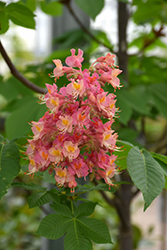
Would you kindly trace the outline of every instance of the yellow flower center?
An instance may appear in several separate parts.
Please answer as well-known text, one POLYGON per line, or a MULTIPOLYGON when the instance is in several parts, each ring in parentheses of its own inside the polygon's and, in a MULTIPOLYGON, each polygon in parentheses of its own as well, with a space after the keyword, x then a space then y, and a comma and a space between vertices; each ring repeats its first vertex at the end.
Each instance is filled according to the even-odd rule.
POLYGON ((70 152, 74 152, 75 151, 75 147, 74 147, 70 145, 67 147, 69 153, 70 152))
POLYGON ((56 156, 60 156, 61 154, 62 153, 58 150, 54 149, 52 152, 52 154, 56 156))
POLYGON ((35 165, 35 161, 32 159, 30 159, 30 164, 34 166, 35 165))
POLYGON ((62 119, 62 121, 63 125, 67 126, 69 123, 70 122, 66 119, 62 119))
POLYGON ((57 173, 56 174, 60 177, 65 177, 66 175, 65 171, 59 170, 55 172, 57 173))
POLYGON ((114 171, 111 170, 109 170, 106 175, 108 176, 114 171))
POLYGON ((81 87, 78 83, 74 82, 73 85, 75 89, 80 90, 80 86, 81 87))
POLYGON ((41 130, 41 128, 37 126, 35 126, 38 132, 42 131, 41 130))
POLYGON ((51 103, 56 106, 58 106, 58 101, 57 101, 53 99, 51 99, 51 103))
POLYGON ((105 135, 104 140, 108 140, 110 138, 110 134, 106 134, 108 135, 105 135))

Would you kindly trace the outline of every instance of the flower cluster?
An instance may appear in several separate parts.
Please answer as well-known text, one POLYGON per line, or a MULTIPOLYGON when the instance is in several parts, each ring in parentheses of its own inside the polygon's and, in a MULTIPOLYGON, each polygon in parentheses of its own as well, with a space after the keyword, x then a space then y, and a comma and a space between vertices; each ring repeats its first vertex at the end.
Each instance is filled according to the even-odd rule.
POLYGON ((107 184, 112 185, 111 179, 115 173, 115 161, 116 157, 113 153, 116 149, 116 144, 117 134, 111 128, 116 110, 115 104, 116 100, 116 96, 112 93, 105 92, 102 88, 106 83, 111 84, 114 89, 120 86, 120 81, 116 76, 122 72, 114 64, 114 55, 108 53, 106 56, 98 58, 89 68, 82 71, 83 51, 79 49, 77 55, 75 55, 75 50, 71 49, 72 55, 66 58, 66 66, 63 66, 60 60, 53 60, 56 66, 53 72, 54 77, 56 82, 58 78, 65 74, 69 82, 66 86, 59 89, 55 83, 52 85, 46 84, 48 92, 42 98, 48 109, 48 110, 38 122, 32 122, 32 130, 34 135, 32 139, 27 141, 29 144, 26 153, 30 159, 29 170, 30 174, 40 171, 46 171, 49 167, 49 173, 54 173, 56 182, 58 186, 67 186, 73 190, 77 185, 76 178, 78 178, 90 176, 91 180, 95 177, 98 181, 102 177, 107 184))

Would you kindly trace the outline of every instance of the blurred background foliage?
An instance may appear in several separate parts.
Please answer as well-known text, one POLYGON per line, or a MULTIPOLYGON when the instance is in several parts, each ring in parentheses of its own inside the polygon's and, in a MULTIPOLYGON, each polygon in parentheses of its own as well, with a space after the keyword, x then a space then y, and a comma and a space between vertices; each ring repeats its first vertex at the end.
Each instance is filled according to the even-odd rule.
MULTIPOLYGON (((127 41, 126 53, 128 54, 128 73, 127 77, 128 81, 121 75, 120 77, 124 87, 121 91, 117 90, 116 93, 118 99, 116 105, 120 108, 119 117, 112 127, 119 133, 119 139, 131 142, 135 145, 140 145, 151 151, 162 154, 167 155, 167 54, 167 44, 166 40, 167 22, 167 1, 163 0, 138 0, 128 1, 124 0, 120 1, 126 3, 130 14, 129 20, 135 27, 134 31, 127 41)), ((10 37, 12 49, 12 54, 11 58, 16 67, 21 73, 35 84, 41 87, 45 87, 45 82, 53 84, 53 79, 48 77, 54 67, 52 60, 58 58, 64 62, 66 57, 70 55, 70 48, 81 48, 84 52, 84 59, 83 67, 88 67, 91 60, 105 54, 108 50, 118 53, 118 44, 112 43, 104 31, 90 28, 89 31, 99 42, 93 40, 88 33, 79 28, 65 32, 60 36, 53 39, 54 46, 56 46, 56 50, 38 61, 33 53, 27 51, 22 40, 15 34, 10 37)), ((11 140, 29 135, 31 135, 31 129, 29 124, 32 120, 37 121, 46 110, 45 106, 38 104, 38 94, 27 88, 8 72, 0 76, 0 133, 5 137, 11 140)), ((11 188, 9 193, 0 201, 0 249, 16 250, 23 249, 37 250, 40 246, 40 240, 38 236, 34 236, 33 233, 37 228, 39 219, 41 215, 38 209, 29 209, 26 200, 30 192, 17 188, 11 188)), ((89 195, 93 201, 97 201, 103 206, 98 206, 94 214, 98 218, 104 220, 110 228, 114 244, 112 250, 118 250, 118 229, 119 221, 118 216, 114 208, 109 207, 107 203, 101 199, 100 195, 96 190, 89 195)), ((20 4, 27 6, 30 10, 35 11, 37 5, 40 5, 41 10, 47 14, 53 16, 58 16, 62 14, 63 2, 47 0, 43 1, 27 0, 19 1, 20 4)), ((104 1, 100 0, 82 1, 76 0, 75 2, 94 20, 103 7, 104 1)), ((133 226, 134 238, 134 248, 136 250, 143 236, 140 228, 133 226)), ((26 27, 34 28, 34 24, 28 19, 26 24, 19 24, 16 20, 11 18, 14 23, 26 27)), ((18 178, 28 183, 30 178, 25 176, 22 171, 18 178)), ((0 18, 6 21, 6 30, 1 30, 1 34, 7 30, 8 26, 8 21, 4 13, 0 18)), ((57 83, 59 87, 65 85, 65 80, 62 76, 57 83)), ((94 246, 98 250, 111 249, 111 246, 94 246)), ((110 86, 106 86, 104 90, 112 92, 113 90, 110 86)), ((27 167, 26 162, 22 160, 24 171, 27 167)), ((24 151, 23 142, 17 142, 24 151)), ((52 181, 45 176, 45 181, 52 182, 52 181)), ((34 182, 40 182, 35 177, 34 182)), ((4 60, 0 56, 0 63, 4 60)))

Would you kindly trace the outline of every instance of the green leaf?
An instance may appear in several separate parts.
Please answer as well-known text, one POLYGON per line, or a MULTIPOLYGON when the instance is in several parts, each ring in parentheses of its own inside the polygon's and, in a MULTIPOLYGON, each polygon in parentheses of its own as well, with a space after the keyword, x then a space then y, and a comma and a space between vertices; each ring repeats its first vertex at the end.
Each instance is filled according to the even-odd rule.
POLYGON ((0 1, 0 11, 3 10, 6 4, 5 2, 0 1))
POLYGON ((12 186, 17 187, 23 188, 28 190, 32 190, 45 191, 48 189, 40 185, 33 183, 29 183, 29 184, 21 182, 14 182, 13 181, 12 186))
POLYGON ((65 250, 93 250, 91 241, 86 237, 82 234, 78 228, 76 221, 75 219, 72 224, 68 229, 67 233, 65 237, 65 243, 64 241, 65 250))
POLYGON ((122 98, 124 98, 129 106, 136 111, 141 114, 148 115, 149 115, 148 108, 146 104, 147 104, 147 99, 142 99, 142 102, 141 99, 141 94, 139 97, 138 90, 134 88, 135 89, 121 91, 122 98))
POLYGON ((29 208, 31 208, 44 205, 44 204, 48 203, 53 200, 53 198, 51 194, 51 193, 44 191, 46 192, 41 192, 35 193, 28 197, 27 202, 28 200, 29 208))
POLYGON ((167 177, 167 156, 166 156, 152 152, 151 154, 153 158, 157 161, 163 170, 164 173, 167 177))
POLYGON ((167 177, 165 177, 165 187, 163 188, 167 189, 167 177))
POLYGON ((93 190, 94 190, 95 187, 93 186, 94 187, 90 186, 89 186, 86 184, 84 185, 77 185, 77 192, 89 192, 93 190))
POLYGON ((17 25, 22 26, 26 28, 35 29, 35 22, 34 18, 35 16, 31 10, 25 6, 21 4, 17 3, 11 3, 5 7, 5 10, 8 15, 9 19, 11 19, 11 21, 17 25))
POLYGON ((41 236, 45 237, 48 239, 57 239, 64 235, 69 227, 72 221, 72 220, 68 218, 58 214, 51 214, 43 218, 36 233, 37 234, 41 236))
POLYGON ((150 87, 150 89, 153 95, 153 100, 157 109, 158 109, 160 113, 162 113, 165 117, 166 119, 167 117, 167 111, 166 107, 167 103, 167 98, 166 94, 167 90, 167 84, 165 83, 160 83, 158 84, 152 84, 150 87))
POLYGON ((55 203, 50 205, 54 210, 56 212, 59 214, 64 215, 69 217, 73 217, 72 213, 68 206, 65 205, 60 203, 55 203))
POLYGON ((55 184, 56 182, 53 172, 52 174, 49 174, 49 169, 47 169, 43 174, 43 181, 48 183, 55 184))
POLYGON ((113 193, 116 192, 116 188, 114 186, 110 186, 110 185, 103 183, 98 184, 97 187, 96 185, 94 189, 97 190, 99 190, 111 192, 113 193))
POLYGON ((45 3, 45 1, 41 1, 40 4, 41 10, 47 14, 54 16, 58 16, 62 14, 62 8, 63 8, 61 3, 60 3, 56 1, 54 1, 49 3, 45 3))
POLYGON ((95 207, 97 204, 96 202, 92 202, 88 201, 90 202, 85 202, 79 205, 76 209, 74 213, 75 215, 75 217, 82 216, 82 217, 84 216, 88 216, 92 214, 95 208, 95 207))
POLYGON ((127 142, 123 141, 117 141, 117 146, 120 147, 121 147, 120 150, 114 152, 115 155, 117 156, 116 163, 117 166, 122 169, 122 170, 127 168, 127 157, 130 150, 133 146, 133 145, 127 142))
POLYGON ((99 220, 91 218, 79 218, 81 219, 76 219, 79 230, 88 238, 97 243, 113 243, 111 242, 111 238, 109 232, 109 231, 105 223, 99 220))
POLYGON ((95 2, 94 0, 75 0, 76 4, 89 16, 94 20, 95 20, 96 16, 100 13, 104 6, 104 0, 99 0, 95 2))
POLYGON ((4 138, 0 133, 0 143, 1 145, 4 141, 4 138))
POLYGON ((132 108, 130 104, 129 104, 121 91, 119 92, 117 92, 117 101, 116 106, 119 107, 121 112, 119 114, 120 117, 119 118, 120 122, 124 124, 125 126, 130 119, 132 115, 132 108))
POLYGON ((7 117, 5 125, 7 136, 9 139, 13 139, 26 135, 31 132, 31 127, 28 123, 32 121, 37 120, 43 115, 46 110, 46 108, 44 105, 40 105, 36 102, 38 102, 38 99, 32 96, 31 96, 27 98, 27 103, 26 101, 23 107, 23 105, 17 109, 10 115, 7 117))
POLYGON ((17 146, 15 143, 11 142, 6 143, 6 144, 1 141, 0 146, 0 200, 2 196, 7 193, 7 190, 10 186, 14 178, 19 174, 20 168, 19 160, 20 160, 18 147, 17 146))
POLYGON ((167 164, 167 156, 163 155, 157 153, 151 152, 152 157, 155 157, 153 158, 158 159, 166 164, 167 164))
POLYGON ((160 166, 157 161, 155 161, 148 151, 144 150, 141 152, 137 147, 133 147, 129 152, 127 159, 127 164, 129 173, 135 185, 140 189, 143 194, 144 199, 145 203, 144 212, 147 208, 152 202, 161 192, 165 185, 164 174, 160 166))
POLYGON ((134 1, 134 4, 138 6, 138 7, 133 15, 133 20, 138 24, 144 24, 148 22, 150 22, 154 24, 157 22, 157 19, 159 22, 160 14, 162 6, 160 2, 156 0, 147 0, 146 2, 144 1, 140 1, 136 0, 138 1, 134 1))
POLYGON ((6 13, 0 10, 0 35, 6 33, 9 28, 9 21, 7 15, 5 14, 6 13))
POLYGON ((21 3, 25 5, 33 12, 36 10, 36 0, 23 0, 18 2, 21 3))

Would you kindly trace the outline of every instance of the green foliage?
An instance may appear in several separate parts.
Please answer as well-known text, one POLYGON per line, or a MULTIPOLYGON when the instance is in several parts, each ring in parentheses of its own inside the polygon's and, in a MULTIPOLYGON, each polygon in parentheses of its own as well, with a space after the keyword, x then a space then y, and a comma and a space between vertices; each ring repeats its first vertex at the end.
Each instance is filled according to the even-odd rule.
POLYGON ((14 142, 9 141, 9 142, 4 141, 3 137, 1 135, 0 138, 0 184, 1 182, 0 191, 0 200, 2 196, 7 193, 7 189, 10 187, 13 180, 18 174, 20 170, 20 166, 19 161, 20 160, 18 147, 17 146, 14 142))
POLYGON ((53 195, 52 191, 48 191, 42 192, 43 191, 35 193, 33 193, 30 197, 29 195, 27 202, 28 200, 29 207, 31 208, 44 205, 45 204, 46 204, 55 199, 56 201, 60 198, 55 194, 53 195))
POLYGON ((166 111, 167 99, 166 94, 165 94, 167 90, 167 84, 163 83, 158 83, 160 84, 154 84, 150 86, 150 90, 152 94, 154 105, 155 103, 155 106, 161 114, 163 114, 166 119, 167 119, 167 109, 166 111))
POLYGON ((133 15, 133 20, 138 24, 142 24, 142 25, 148 22, 154 25, 160 21, 158 20, 162 20, 164 22, 166 22, 166 18, 163 9, 165 9, 167 4, 166 1, 162 0, 163 1, 151 0, 146 0, 148 1, 140 0, 134 0, 133 3, 133 5, 137 6, 137 9, 133 15))
POLYGON ((45 1, 40 1, 40 6, 42 11, 47 14, 54 16, 57 16, 62 14, 62 4, 57 1, 53 1, 49 3, 45 3, 45 1))
POLYGON ((35 190, 46 191, 46 188, 40 185, 33 183, 28 183, 30 184, 19 182, 14 182, 13 181, 12 186, 17 187, 18 187, 29 190, 33 190, 34 191, 35 190))
POLYGON ((92 250, 92 244, 90 240, 81 233, 78 227, 78 224, 74 222, 70 227, 65 237, 65 241, 64 244, 65 250, 74 250, 78 249, 83 250, 85 249, 92 250))
POLYGON ((11 21, 17 25, 21 26, 26 28, 35 29, 35 22, 34 18, 35 16, 30 9, 23 5, 18 3, 12 3, 5 6, 4 10, 6 14, 11 21))
POLYGON ((9 28, 9 21, 7 16, 6 13, 1 10, 0 11, 0 25, 1 23, 0 28, 0 34, 4 34, 9 28))
POLYGON ((102 222, 96 219, 90 218, 84 218, 85 215, 91 215, 94 210, 96 203, 90 202, 80 204, 74 211, 73 204, 71 200, 71 211, 68 206, 58 203, 54 203, 56 204, 50 206, 59 214, 51 214, 47 216, 42 220, 37 232, 38 235, 43 236, 50 239, 57 239, 66 234, 65 239, 65 250, 72 249, 82 249, 84 250, 86 245, 88 248, 86 249, 92 249, 91 241, 99 243, 111 243, 109 232, 106 225, 102 222))
POLYGON ((167 177, 167 156, 166 156, 152 152, 151 154, 154 159, 155 157, 155 159, 159 164, 162 168, 164 172, 164 173, 167 177))
POLYGON ((32 96, 30 96, 23 100, 25 102, 24 106, 19 106, 19 108, 15 110, 12 114, 7 117, 5 125, 8 138, 13 139, 26 135, 31 132, 31 129, 29 124, 27 123, 30 122, 33 120, 37 120, 45 113, 46 109, 46 107, 45 106, 41 106, 37 103, 38 101, 38 99, 32 96), (18 127, 20 128, 18 131, 18 127))
POLYGON ((84 0, 86 1, 79 0, 75 0, 76 4, 89 16, 90 16, 94 21, 96 17, 100 12, 104 6, 104 0, 100 0, 96 1, 96 5, 94 0, 84 0))
POLYGON ((119 167, 122 170, 127 168, 127 157, 130 150, 133 146, 133 145, 127 142, 122 141, 118 141, 117 144, 118 147, 120 147, 120 150, 116 151, 115 154, 117 156, 116 163, 119 167))
POLYGON ((95 207, 97 204, 96 202, 92 202, 88 201, 88 202, 81 203, 76 209, 74 213, 75 215, 75 217, 79 217, 79 216, 83 217, 84 216, 88 216, 92 214, 95 208, 95 207))
POLYGON ((161 167, 158 163, 159 162, 155 161, 149 152, 145 150, 140 151, 137 147, 133 147, 130 151, 127 158, 127 168, 132 179, 135 185, 140 189, 143 194, 145 205, 144 209, 145 211, 152 202, 161 192, 164 187, 165 183, 164 175, 163 171, 161 167))

